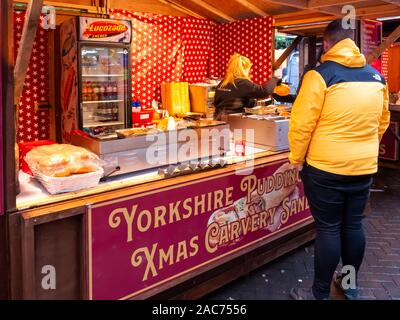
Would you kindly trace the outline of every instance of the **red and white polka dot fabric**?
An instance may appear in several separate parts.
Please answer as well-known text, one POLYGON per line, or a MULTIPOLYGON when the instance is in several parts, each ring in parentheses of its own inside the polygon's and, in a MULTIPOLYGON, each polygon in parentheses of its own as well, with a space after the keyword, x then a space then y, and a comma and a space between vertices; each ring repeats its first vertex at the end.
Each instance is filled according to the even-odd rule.
POLYGON ((265 83, 272 75, 272 44, 273 38, 272 17, 267 17, 243 20, 227 24, 215 24, 209 20, 181 17, 166 16, 144 13, 139 13, 118 9, 110 9, 110 18, 123 19, 131 19, 133 27, 132 50, 132 98, 141 101, 143 105, 150 106, 152 100, 160 101, 160 86, 161 82, 180 81, 186 81, 190 83, 202 82, 208 76, 223 77, 230 54, 237 52, 249 57, 253 63, 252 78, 255 83, 265 83))
POLYGON ((183 36, 184 50, 184 58, 183 81, 186 81, 190 83, 195 83, 202 82, 208 76, 209 66, 209 61, 211 53, 211 36, 214 29, 214 25, 211 21, 189 18, 183 18, 185 28, 183 36))
MULTIPOLYGON (((18 142, 26 142, 49 139, 50 130, 49 110, 41 110, 35 111, 35 103, 43 102, 47 103, 49 98, 49 72, 48 67, 49 63, 48 40, 48 32, 39 26, 36 36, 31 56, 22 96, 20 102, 18 119, 19 123, 18 132, 18 142)), ((14 11, 14 56, 16 58, 25 18, 25 12, 14 11)))
POLYGON ((381 58, 381 68, 382 74, 384 77, 387 82, 388 80, 388 75, 389 59, 389 55, 388 50, 386 50, 382 53, 381 58))
POLYGON ((132 99, 141 101, 142 105, 149 107, 153 100, 160 101, 160 84, 164 82, 179 81, 187 81, 191 83, 203 81, 209 71, 207 62, 211 51, 211 35, 212 25, 210 21, 191 18, 166 16, 146 13, 136 13, 123 10, 111 9, 111 18, 128 19, 132 20, 132 99))
POLYGON ((272 75, 272 65, 273 21, 272 17, 263 17, 261 18, 249 19, 218 25, 215 28, 212 39, 212 52, 210 64, 210 76, 223 77, 225 72, 229 58, 233 53, 238 53, 247 57, 253 62, 252 75, 252 80, 256 83, 260 84, 266 82, 272 75))

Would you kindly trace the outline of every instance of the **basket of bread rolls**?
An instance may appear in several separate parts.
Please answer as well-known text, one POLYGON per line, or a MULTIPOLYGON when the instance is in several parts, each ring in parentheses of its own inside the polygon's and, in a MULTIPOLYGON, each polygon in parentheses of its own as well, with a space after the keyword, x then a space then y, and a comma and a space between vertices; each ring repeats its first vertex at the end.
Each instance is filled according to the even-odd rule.
POLYGON ((97 155, 83 148, 66 144, 54 144, 37 147, 27 153, 25 159, 35 178, 38 179, 50 194, 56 194, 66 192, 76 191, 88 188, 95 187, 99 182, 104 173, 100 160, 97 155))

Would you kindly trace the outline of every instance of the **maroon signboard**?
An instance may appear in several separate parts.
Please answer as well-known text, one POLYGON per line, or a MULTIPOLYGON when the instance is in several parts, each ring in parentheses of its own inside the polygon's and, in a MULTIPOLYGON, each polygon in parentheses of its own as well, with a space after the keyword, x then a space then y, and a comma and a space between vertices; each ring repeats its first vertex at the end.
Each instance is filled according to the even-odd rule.
POLYGON ((399 142, 396 138, 394 134, 399 135, 399 122, 397 121, 391 121, 389 127, 383 136, 382 139, 380 146, 379 158, 381 159, 394 161, 398 161, 399 159, 399 142))
POLYGON ((256 166, 251 174, 241 175, 234 171, 196 180, 191 179, 189 175, 187 182, 93 205, 88 207, 87 220, 89 290, 90 299, 125 299, 132 298, 148 290, 213 262, 217 264, 220 259, 228 256, 310 218, 310 212, 298 172, 290 167, 286 160, 273 163, 256 166))
MULTIPOLYGON (((1 64, 0 67, 0 215, 4 214, 4 183, 3 176, 4 178, 3 169, 3 121, 2 117, 3 113, 3 98, 2 94, 3 86, 2 75, 1 64)), ((1 55, 2 51, 0 49, 0 64, 2 59, 1 55)))
MULTIPOLYGON (((380 44, 382 37, 382 22, 374 20, 361 20, 360 35, 360 47, 361 51, 366 57, 380 44)), ((382 72, 381 63, 381 59, 376 59, 371 65, 380 72, 382 72)))

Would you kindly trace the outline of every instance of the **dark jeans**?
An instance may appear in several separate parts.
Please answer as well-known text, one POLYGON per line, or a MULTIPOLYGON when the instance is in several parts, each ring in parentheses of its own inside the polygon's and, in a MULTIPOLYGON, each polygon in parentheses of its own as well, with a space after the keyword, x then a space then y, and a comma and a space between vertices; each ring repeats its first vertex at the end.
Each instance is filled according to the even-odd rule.
POLYGON ((372 175, 354 176, 346 176, 328 173, 306 164, 300 173, 304 186, 305 191, 316 226, 316 233, 314 267, 315 271, 313 286, 313 293, 316 299, 323 299, 329 296, 331 280, 341 257, 343 265, 351 265, 358 271, 363 259, 365 247, 365 240, 362 223, 363 213, 367 202, 372 181, 372 175))

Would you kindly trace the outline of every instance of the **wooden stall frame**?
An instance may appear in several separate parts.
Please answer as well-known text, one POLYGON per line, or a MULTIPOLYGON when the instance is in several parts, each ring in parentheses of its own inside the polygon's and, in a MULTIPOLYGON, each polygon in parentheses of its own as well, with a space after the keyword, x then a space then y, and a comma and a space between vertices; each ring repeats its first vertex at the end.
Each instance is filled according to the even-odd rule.
MULTIPOLYGON (((2 0, 0 6, 3 13, 2 20, 2 37, 8 45, 1 48, 3 80, 7 84, 3 93, 3 115, 4 123, 3 134, 4 178, 5 202, 5 208, 8 214, 4 216, 7 228, 3 235, 7 236, 9 252, 4 253, 9 261, 9 276, 7 271, 7 280, 10 284, 10 296, 14 299, 35 299, 38 282, 35 258, 37 241, 34 231, 41 226, 74 217, 80 218, 79 235, 80 248, 78 254, 80 258, 79 285, 79 299, 87 299, 89 294, 86 268, 87 264, 86 225, 86 207, 96 199, 100 201, 111 194, 116 197, 131 191, 133 187, 138 189, 149 187, 149 183, 136 186, 131 186, 107 192, 101 195, 87 195, 81 198, 53 204, 23 211, 17 211, 15 195, 16 186, 14 145, 15 141, 15 117, 14 98, 23 86, 23 81, 18 81, 18 90, 14 91, 13 66, 13 21, 13 0, 2 0)), ((157 297, 164 298, 196 299, 241 276, 313 239, 314 233, 312 217, 277 234, 267 238, 254 245, 219 260, 215 264, 211 264, 134 297, 144 299, 157 297)), ((267 3, 285 5, 305 11, 302 18, 291 17, 278 20, 280 26, 290 25, 290 19, 298 22, 310 21, 310 15, 316 15, 315 19, 323 23, 341 15, 335 5, 346 1, 332 0, 327 1, 311 0, 312 5, 306 6, 304 1, 292 0, 268 0, 267 3)), ((233 21, 237 19, 201 0, 189 0, 193 3, 225 21, 233 21)), ((166 4, 186 14, 200 18, 207 18, 171 0, 159 0, 160 3, 166 4)), ((263 16, 268 13, 245 0, 234 0, 238 3, 257 15, 263 16)), ((384 8, 382 4, 378 10, 372 9, 361 11, 364 16, 374 15, 384 12, 391 13, 396 11, 390 7, 384 8)), ((381 45, 373 55, 378 55, 399 33, 398 28, 389 38, 389 42, 381 45)), ((17 68, 18 79, 22 79, 23 68, 17 68)), ((186 177, 176 177, 166 183, 180 181, 186 177)), ((31 3, 37 0, 22 0, 16 2, 31 3)), ((309 49, 315 45, 315 37, 309 44, 309 49)), ((88 6, 89 14, 94 14, 93 7, 88 6)), ((25 57, 30 55, 30 50, 23 50, 25 57)), ((398 4, 397 1, 385 0, 389 4, 398 4)), ((199 173, 197 178, 210 173, 199 173)), ((31 24, 28 17, 26 24, 31 24)), ((294 26, 291 31, 297 31, 294 26)), ((50 98, 57 99, 57 95, 50 98)), ((0 237, 4 231, 0 230, 0 237)), ((359 1, 347 1, 354 3, 359 1)))

